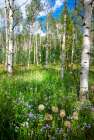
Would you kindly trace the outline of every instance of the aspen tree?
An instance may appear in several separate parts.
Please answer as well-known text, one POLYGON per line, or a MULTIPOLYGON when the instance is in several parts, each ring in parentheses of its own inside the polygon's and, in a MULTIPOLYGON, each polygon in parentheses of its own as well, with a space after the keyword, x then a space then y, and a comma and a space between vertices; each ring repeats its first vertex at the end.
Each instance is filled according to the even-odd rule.
POLYGON ((9 26, 9 20, 8 19, 9 15, 9 11, 8 2, 9 1, 5 0, 5 20, 6 18, 5 23, 5 27, 6 41, 6 53, 5 64, 5 68, 7 71, 7 65, 8 67, 7 63, 8 64, 7 60, 8 58, 7 53, 8 55, 8 49, 9 43, 8 34, 9 30, 8 32, 9 26))
POLYGON ((8 18, 9 25, 8 34, 8 45, 7 58, 7 69, 8 73, 12 74, 13 70, 13 57, 14 43, 14 27, 13 29, 14 20, 13 15, 14 17, 13 12, 14 4, 14 0, 8 0, 8 4, 7 2, 8 6, 7 4, 8 8, 9 15, 8 18))
POLYGON ((85 12, 84 16, 83 31, 83 47, 81 59, 81 65, 80 80, 80 100, 86 100, 88 97, 88 78, 89 72, 90 56, 90 52, 91 42, 90 37, 91 23, 92 11, 92 7, 91 2, 92 4, 93 0, 84 0, 84 12, 85 12))
POLYGON ((47 38, 46 51, 46 62, 45 63, 47 67, 48 64, 48 17, 47 19, 47 38))
POLYGON ((66 39, 66 20, 67 16, 66 11, 66 0, 64 3, 64 9, 65 7, 64 12, 64 19, 63 32, 63 39, 62 48, 61 61, 61 77, 63 80, 64 74, 64 69, 65 57, 65 53, 66 39))

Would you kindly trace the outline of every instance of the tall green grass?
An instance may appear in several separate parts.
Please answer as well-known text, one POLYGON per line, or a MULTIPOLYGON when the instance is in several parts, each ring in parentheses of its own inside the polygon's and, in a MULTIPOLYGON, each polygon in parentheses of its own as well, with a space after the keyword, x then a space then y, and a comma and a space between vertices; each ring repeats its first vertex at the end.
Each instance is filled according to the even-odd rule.
POLYGON ((37 66, 32 66, 32 68, 28 69, 15 69, 15 71, 12 77, 8 76, 7 74, 2 71, 0 73, 0 79, 1 77, 0 84, 0 122, 1 120, 0 127, 0 140, 36 140, 54 140, 52 139, 61 140, 65 139, 70 140, 86 140, 86 136, 88 139, 93 140, 92 138, 94 133, 93 134, 94 128, 94 112, 91 112, 91 107, 92 105, 90 101, 88 101, 85 103, 81 104, 79 100, 78 101, 77 88, 78 83, 74 76, 72 72, 66 72, 63 81, 60 77, 60 72, 58 68, 56 67, 50 68, 52 67, 44 68, 40 66, 36 67, 37 66))

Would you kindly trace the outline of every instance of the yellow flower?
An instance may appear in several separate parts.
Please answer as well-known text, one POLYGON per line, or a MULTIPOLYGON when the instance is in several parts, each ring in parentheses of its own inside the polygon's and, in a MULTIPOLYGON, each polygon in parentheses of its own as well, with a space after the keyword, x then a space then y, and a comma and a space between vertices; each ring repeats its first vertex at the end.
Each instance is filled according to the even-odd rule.
POLYGON ((45 108, 46 107, 42 104, 41 103, 38 107, 38 109, 40 112, 44 110, 45 108))
POLYGON ((54 106, 52 106, 52 111, 55 113, 59 112, 58 111, 58 107, 54 106))
POLYGON ((72 118, 75 120, 78 120, 78 112, 73 112, 72 118))
POLYGON ((63 118, 66 116, 65 110, 60 110, 60 117, 63 118))
POLYGON ((52 121, 53 117, 51 114, 47 113, 45 115, 45 120, 48 121, 52 121))
POLYGON ((70 129, 71 127, 71 122, 69 121, 65 121, 65 126, 70 129))

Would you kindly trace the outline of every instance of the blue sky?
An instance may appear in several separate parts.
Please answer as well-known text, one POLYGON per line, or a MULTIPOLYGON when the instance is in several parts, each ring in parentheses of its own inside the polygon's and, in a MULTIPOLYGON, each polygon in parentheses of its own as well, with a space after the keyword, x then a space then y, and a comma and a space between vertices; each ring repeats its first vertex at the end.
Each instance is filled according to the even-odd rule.
MULTIPOLYGON (((58 19, 59 18, 64 6, 64 0, 48 0, 49 3, 51 8, 50 7, 49 12, 50 12, 52 8, 54 12, 52 13, 54 14, 52 14, 55 19, 58 19)), ((69 10, 70 11, 74 9, 75 5, 75 0, 67 0, 67 6, 69 10)), ((44 16, 44 19, 47 14, 48 13, 42 12, 40 18, 42 15, 42 20, 44 16)))
MULTIPOLYGON (((64 0, 45 0, 41 0, 44 1, 47 3, 47 1, 49 1, 48 2, 50 6, 50 7, 54 9, 54 14, 53 15, 54 17, 58 17, 60 14, 63 8, 63 4, 64 0)), ((21 8, 22 12, 23 10, 23 14, 25 17, 25 8, 26 4, 30 3, 31 0, 15 0, 17 4, 21 6, 24 2, 24 4, 21 8)), ((75 1, 76 0, 67 0, 68 6, 69 9, 73 9, 75 1)), ((3 6, 4 6, 4 0, 0 0, 0 5, 3 6)), ((42 13, 44 17, 45 16, 47 13, 47 11, 45 15, 45 13, 43 10, 41 13, 42 16, 42 13)), ((50 10, 49 9, 49 11, 50 11, 50 10)))
MULTIPOLYGON (((44 10, 39 13, 38 18, 39 20, 40 18, 40 20, 44 26, 45 23, 47 14, 53 9, 54 13, 53 11, 53 14, 52 14, 55 19, 58 19, 59 18, 64 6, 64 0, 40 0, 46 3, 46 6, 45 5, 44 10), (49 10, 47 7, 47 6, 49 6, 49 10)), ((23 16, 26 17, 25 10, 25 6, 29 3, 30 3, 31 0, 15 0, 17 4, 17 5, 21 6, 21 9, 23 13, 23 16)), ((67 6, 69 10, 72 10, 74 8, 75 0, 67 0, 67 6)), ((4 0, 0 0, 0 6, 4 7, 4 0)), ((45 30, 44 28, 43 30, 45 30)))
MULTIPOLYGON (((53 10, 54 11, 52 15, 57 20, 60 16, 63 9, 64 8, 64 0, 48 0, 51 7, 51 8, 53 8, 53 10)), ((75 6, 75 0, 67 0, 67 7, 68 7, 69 11, 73 10, 75 6)), ((43 16, 42 16, 42 13, 41 16, 39 18, 42 22, 43 25, 45 24, 46 21, 46 14, 43 13, 43 16)), ((51 11, 49 10, 49 11, 51 11)), ((44 27, 44 26, 43 26, 44 27)), ((45 29, 44 30, 45 30, 45 29)))
MULTIPOLYGON (((58 18, 60 15, 63 9, 64 6, 62 1, 62 5, 59 6, 61 7, 57 7, 53 15, 55 18, 58 18)), ((69 10, 73 10, 73 9, 75 5, 75 0, 67 0, 67 6, 69 10)))

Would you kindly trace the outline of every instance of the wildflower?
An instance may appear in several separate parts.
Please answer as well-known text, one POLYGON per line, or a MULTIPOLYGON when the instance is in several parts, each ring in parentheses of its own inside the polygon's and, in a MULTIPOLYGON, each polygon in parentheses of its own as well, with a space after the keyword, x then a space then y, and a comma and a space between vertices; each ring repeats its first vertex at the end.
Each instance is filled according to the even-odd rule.
POLYGON ((91 124, 89 124, 85 123, 84 126, 85 128, 90 129, 91 128, 91 124))
POLYGON ((41 128, 40 131, 42 132, 48 129, 50 129, 50 125, 47 124, 41 128))
POLYGON ((65 126, 70 129, 71 127, 71 122, 69 121, 65 121, 65 126))
POLYGON ((26 108, 27 107, 29 109, 33 108, 32 107, 32 105, 31 104, 27 104, 26 108))
POLYGON ((17 125, 15 128, 16 133, 19 129, 19 127, 17 125))
POLYGON ((45 120, 48 121, 52 121, 53 118, 51 114, 46 113, 45 116, 45 120))
POLYGON ((50 127, 47 123, 45 126, 46 129, 50 129, 50 127))
POLYGON ((56 131, 57 134, 62 134, 63 133, 63 129, 61 128, 57 128, 56 131))
POLYGON ((40 112, 44 110, 45 108, 46 107, 42 104, 41 103, 38 107, 38 109, 40 112))
POLYGON ((31 112, 27 115, 29 115, 29 118, 33 118, 34 116, 35 115, 31 112))
POLYGON ((71 116, 67 116, 67 119, 70 120, 73 118, 71 116))
POLYGON ((20 125, 23 127, 29 128, 27 127, 29 127, 29 123, 27 122, 28 121, 24 122, 20 125))
POLYGON ((52 111, 55 113, 59 112, 58 111, 58 107, 54 106, 52 106, 52 111))
POLYGON ((91 128, 91 124, 88 124, 87 127, 89 130, 91 128))
POLYGON ((66 116, 65 110, 60 110, 60 117, 63 118, 66 116))
POLYGON ((72 117, 74 120, 78 120, 78 112, 73 112, 73 116, 72 117))

